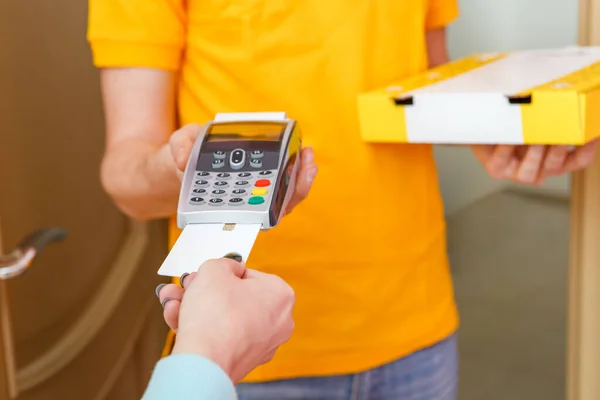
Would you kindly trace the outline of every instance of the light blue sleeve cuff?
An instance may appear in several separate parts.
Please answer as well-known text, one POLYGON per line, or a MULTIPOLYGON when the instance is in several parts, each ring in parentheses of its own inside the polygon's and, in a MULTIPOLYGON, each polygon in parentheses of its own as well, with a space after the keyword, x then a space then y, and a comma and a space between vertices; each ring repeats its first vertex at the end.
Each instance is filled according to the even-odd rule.
POLYGON ((235 388, 230 379, 220 367, 208 359, 193 354, 175 354, 162 359, 157 364, 142 400, 168 400, 172 399, 185 400, 197 400, 201 399, 220 400, 237 400, 235 388))

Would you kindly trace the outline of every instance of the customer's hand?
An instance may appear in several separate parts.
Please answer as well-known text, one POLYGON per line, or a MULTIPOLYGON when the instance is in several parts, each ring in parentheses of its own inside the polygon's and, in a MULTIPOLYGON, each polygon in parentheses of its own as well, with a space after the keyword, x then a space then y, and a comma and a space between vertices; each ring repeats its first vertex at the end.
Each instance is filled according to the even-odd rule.
POLYGON ((176 343, 172 353, 194 353, 210 359, 220 366, 230 377, 234 383, 238 382, 256 367, 271 360, 279 346, 286 342, 291 336, 294 327, 292 311, 295 300, 294 291, 279 277, 245 268, 244 264, 230 259, 224 259, 206 261, 197 272, 183 277, 181 281, 184 289, 172 284, 157 288, 160 301, 164 308, 165 321, 177 334, 176 343))
MULTIPOLYGON (((201 130, 201 125, 193 124, 187 124, 172 134, 168 144, 171 155, 176 164, 178 177, 181 179, 194 144, 197 137, 201 130)), ((286 214, 291 212, 296 205, 306 198, 311 188, 313 182, 318 172, 318 168, 315 162, 313 149, 310 147, 306 147, 301 150, 301 162, 297 177, 294 196, 291 199, 285 211, 286 214)))
POLYGON ((475 155, 491 176, 497 179, 507 179, 519 183, 539 185, 543 183, 545 179, 584 169, 592 163, 599 141, 595 140, 571 150, 569 146, 559 145, 546 146, 540 145, 480 145, 472 146, 475 155))

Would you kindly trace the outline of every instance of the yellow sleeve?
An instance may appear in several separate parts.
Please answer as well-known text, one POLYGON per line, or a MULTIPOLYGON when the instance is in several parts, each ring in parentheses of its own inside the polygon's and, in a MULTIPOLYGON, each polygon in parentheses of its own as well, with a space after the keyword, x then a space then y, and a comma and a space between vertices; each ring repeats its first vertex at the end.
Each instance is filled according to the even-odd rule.
POLYGON ((89 0, 88 28, 87 37, 91 47, 95 66, 100 68, 117 67, 144 67, 175 71, 179 68, 185 42, 186 20, 185 0, 89 0))
POLYGON ((458 0, 427 0, 428 6, 426 21, 426 30, 431 30, 445 27, 455 20, 459 14, 458 0))

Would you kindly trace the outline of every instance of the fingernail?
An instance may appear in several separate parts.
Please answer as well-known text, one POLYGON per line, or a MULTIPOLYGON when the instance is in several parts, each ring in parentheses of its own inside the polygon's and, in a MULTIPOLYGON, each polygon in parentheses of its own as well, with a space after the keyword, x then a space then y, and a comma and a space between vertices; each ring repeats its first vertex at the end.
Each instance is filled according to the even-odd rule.
POLYGON ((318 168, 314 167, 316 168, 313 168, 308 172, 307 179, 308 182, 311 183, 313 182, 317 174, 318 170, 318 168))
POLYGON ((162 308, 164 309, 167 302, 173 299, 169 298, 165 298, 161 303, 162 308))
POLYGON ((156 297, 159 297, 159 294, 161 290, 164 286, 167 286, 165 285, 167 284, 164 283, 160 284, 156 287, 155 292, 156 297))
POLYGON ((312 151, 310 150, 308 150, 304 152, 303 157, 303 162, 306 163, 312 163, 314 160, 314 155, 312 151))
POLYGON ((234 260, 238 262, 242 262, 243 261, 243 257, 240 255, 236 253, 229 253, 225 255, 224 258, 226 258, 234 260))
POLYGON ((183 287, 184 279, 190 274, 186 272, 187 273, 182 274, 179 280, 180 286, 183 287))
POLYGON ((534 183, 536 179, 536 174, 528 171, 524 171, 518 175, 518 179, 523 183, 530 184, 534 183))

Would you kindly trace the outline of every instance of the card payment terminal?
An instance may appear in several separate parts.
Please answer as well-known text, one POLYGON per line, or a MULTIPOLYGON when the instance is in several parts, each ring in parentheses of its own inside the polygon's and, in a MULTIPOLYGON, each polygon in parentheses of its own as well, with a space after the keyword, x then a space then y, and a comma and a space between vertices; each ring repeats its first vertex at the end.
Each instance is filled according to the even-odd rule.
POLYGON ((227 113, 217 115, 215 119, 204 126, 193 147, 183 178, 178 207, 177 224, 182 229, 188 224, 262 224, 261 230, 267 230, 277 225, 294 190, 296 177, 300 165, 301 133, 297 123, 287 117, 285 113, 227 113))

